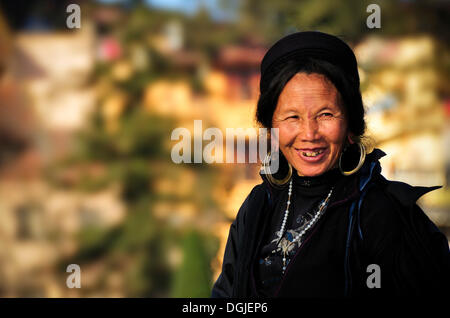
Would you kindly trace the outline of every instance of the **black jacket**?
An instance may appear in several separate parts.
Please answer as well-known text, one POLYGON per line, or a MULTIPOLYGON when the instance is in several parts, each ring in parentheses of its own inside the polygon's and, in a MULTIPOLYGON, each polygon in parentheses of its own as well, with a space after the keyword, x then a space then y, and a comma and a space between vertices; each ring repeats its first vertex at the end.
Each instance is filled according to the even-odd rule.
MULTIPOLYGON (((275 297, 324 297, 390 295, 443 295, 449 286, 450 257, 447 239, 429 219, 416 203, 417 199, 426 193, 439 187, 414 187, 402 182, 388 181, 380 174, 381 170, 378 159, 386 154, 380 150, 376 149, 368 155, 362 168, 356 174, 340 179, 336 185, 326 212, 306 236, 304 241, 289 264, 275 297), (367 283, 373 271, 369 264, 378 264, 380 271, 380 288, 369 288, 367 283)), ((262 174, 263 183, 255 186, 244 202, 231 226, 224 256, 222 271, 212 290, 212 297, 258 297, 255 280, 255 268, 263 237, 269 223, 274 206, 282 190, 274 189, 262 174)))

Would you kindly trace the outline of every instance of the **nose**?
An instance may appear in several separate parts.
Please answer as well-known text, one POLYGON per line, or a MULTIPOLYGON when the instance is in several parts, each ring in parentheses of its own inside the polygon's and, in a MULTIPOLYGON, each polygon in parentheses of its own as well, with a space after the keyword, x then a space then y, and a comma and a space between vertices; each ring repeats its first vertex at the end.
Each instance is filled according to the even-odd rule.
POLYGON ((300 134, 302 141, 314 141, 318 139, 319 139, 319 126, 317 122, 314 118, 307 118, 309 119, 305 119, 301 128, 301 132, 300 134))

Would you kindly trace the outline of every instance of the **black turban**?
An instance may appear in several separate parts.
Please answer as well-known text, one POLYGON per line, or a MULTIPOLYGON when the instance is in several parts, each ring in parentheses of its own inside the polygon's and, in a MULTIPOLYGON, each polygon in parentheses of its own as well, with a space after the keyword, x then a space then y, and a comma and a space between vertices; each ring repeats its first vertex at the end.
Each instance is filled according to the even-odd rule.
POLYGON ((260 89, 261 93, 266 90, 273 76, 282 65, 288 61, 292 60, 296 60, 308 57, 324 60, 341 68, 347 78, 355 85, 359 88, 359 78, 356 59, 352 50, 347 44, 337 37, 332 35, 316 31, 308 31, 304 32, 299 32, 286 36, 275 43, 266 53, 261 64, 261 72, 260 89))

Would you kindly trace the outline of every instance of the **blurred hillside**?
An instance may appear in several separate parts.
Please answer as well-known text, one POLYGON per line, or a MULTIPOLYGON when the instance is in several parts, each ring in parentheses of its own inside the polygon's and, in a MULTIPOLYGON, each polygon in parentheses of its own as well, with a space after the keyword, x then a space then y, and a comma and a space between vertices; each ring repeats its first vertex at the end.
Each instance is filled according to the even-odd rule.
POLYGON ((441 185, 445 187, 425 196, 420 203, 433 221, 450 237, 450 119, 449 79, 450 69, 448 20, 450 9, 446 1, 392 1, 382 5, 382 28, 370 30, 365 25, 367 2, 349 1, 344 4, 327 1, 216 1, 216 8, 233 11, 229 19, 217 20, 207 6, 200 6, 194 14, 181 11, 163 11, 145 1, 41 1, 0 1, 0 297, 207 297, 212 283, 218 275, 230 224, 248 193, 259 181, 259 164, 174 164, 170 158, 172 129, 183 126, 193 132, 194 120, 202 119, 203 127, 234 128, 255 127, 254 116, 259 86, 259 64, 269 45, 285 34, 298 30, 315 29, 340 35, 353 46, 359 62, 363 97, 367 110, 368 132, 388 155, 382 161, 384 176, 418 185, 441 185), (82 28, 70 30, 65 26, 66 8, 69 3, 78 3, 82 9, 82 28), (79 264, 82 272, 82 289, 66 288, 66 266, 72 263, 79 264))

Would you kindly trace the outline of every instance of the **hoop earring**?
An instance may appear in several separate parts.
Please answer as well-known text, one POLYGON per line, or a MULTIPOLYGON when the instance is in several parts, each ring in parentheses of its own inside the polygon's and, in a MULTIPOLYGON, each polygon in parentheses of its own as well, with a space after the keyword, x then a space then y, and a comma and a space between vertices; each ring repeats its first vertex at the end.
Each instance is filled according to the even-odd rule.
POLYGON ((360 149, 360 158, 357 166, 352 170, 348 171, 344 171, 342 168, 341 161, 342 161, 342 157, 343 151, 341 154, 339 158, 339 168, 342 175, 347 176, 351 175, 357 172, 362 166, 365 160, 366 155, 366 151, 364 146, 362 143, 358 142, 358 145, 360 149))
POLYGON ((292 175, 292 167, 288 161, 288 165, 289 169, 287 176, 282 179, 275 179, 269 169, 270 165, 271 157, 271 152, 268 152, 262 163, 261 171, 262 169, 267 177, 267 179, 272 186, 277 187, 281 187, 284 185, 291 179, 292 175))

